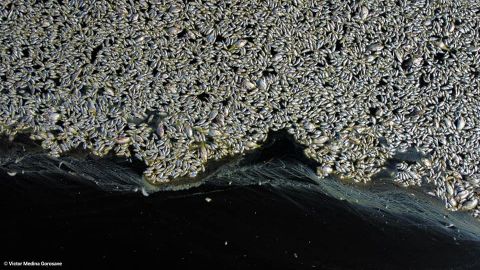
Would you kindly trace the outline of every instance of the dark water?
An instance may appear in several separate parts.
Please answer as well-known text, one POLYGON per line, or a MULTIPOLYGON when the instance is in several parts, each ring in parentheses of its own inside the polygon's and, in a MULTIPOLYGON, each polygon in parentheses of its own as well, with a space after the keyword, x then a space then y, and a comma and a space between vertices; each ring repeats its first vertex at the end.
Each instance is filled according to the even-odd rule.
MULTIPOLYGON (((87 176, 78 176, 52 169, 46 160, 35 159, 43 165, 43 170, 19 172, 14 178, 0 169, 1 260, 35 261, 62 261, 65 268, 132 267, 155 265, 160 269, 190 269, 202 266, 217 269, 480 269, 480 225, 467 215, 444 211, 441 203, 422 195, 419 191, 399 189, 386 182, 370 187, 355 187, 329 179, 319 183, 308 177, 308 161, 303 160, 293 145, 281 140, 260 152, 252 154, 247 161, 231 167, 225 166, 204 185, 184 191, 163 191, 144 196, 139 192, 114 192, 114 185, 121 186, 117 180, 106 186, 112 176, 104 165, 105 179, 97 175, 97 182, 104 183, 102 190, 87 176)), ((30 168, 41 166, 29 160, 30 168)), ((3 168, 13 166, 3 162, 3 168)))

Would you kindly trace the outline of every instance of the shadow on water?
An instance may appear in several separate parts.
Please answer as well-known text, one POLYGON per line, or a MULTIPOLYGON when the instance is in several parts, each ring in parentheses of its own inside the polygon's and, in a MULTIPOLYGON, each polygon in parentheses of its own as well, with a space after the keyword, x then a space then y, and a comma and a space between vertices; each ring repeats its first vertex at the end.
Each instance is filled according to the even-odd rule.
MULTIPOLYGON (((12 176, 7 174, 10 165, 4 158, 0 171, 0 208, 2 217, 0 241, 3 245, 0 260, 29 260, 62 261, 65 267, 117 266, 130 267, 147 265, 187 267, 208 266, 212 268, 247 269, 478 269, 480 265, 479 223, 464 213, 446 212, 439 201, 424 195, 420 191, 396 187, 387 181, 379 181, 366 187, 328 179, 320 181, 314 177, 312 169, 316 166, 301 154, 301 147, 293 143, 285 133, 274 133, 261 151, 252 152, 244 159, 225 164, 215 170, 202 186, 180 191, 157 192, 145 197, 139 193, 117 192, 101 190, 83 175, 70 173, 56 162, 39 154, 28 161, 30 168, 37 169, 12 176)), ((104 184, 110 182, 113 189, 134 178, 135 172, 120 163, 106 160, 94 160, 88 164, 101 172, 95 175, 106 179, 93 179, 104 184), (129 177, 122 179, 109 179, 117 169, 129 177)))

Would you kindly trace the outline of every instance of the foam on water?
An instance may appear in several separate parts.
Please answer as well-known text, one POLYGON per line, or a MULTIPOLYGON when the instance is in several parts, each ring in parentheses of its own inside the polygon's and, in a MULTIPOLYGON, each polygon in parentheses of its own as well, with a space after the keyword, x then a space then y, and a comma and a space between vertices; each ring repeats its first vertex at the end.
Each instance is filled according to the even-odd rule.
MULTIPOLYGON (((367 185, 363 185, 345 182, 335 178, 319 179, 309 165, 292 159, 279 159, 275 158, 266 161, 247 164, 244 159, 236 159, 222 165, 202 179, 180 188, 193 187, 202 184, 216 188, 231 186, 246 186, 269 185, 302 208, 306 207, 290 198, 289 192, 295 192, 296 196, 307 196, 311 200, 315 200, 315 196, 326 195, 350 205, 350 210, 354 215, 363 216, 365 220, 374 219, 383 219, 387 222, 403 226, 403 230, 422 228, 426 231, 432 231, 452 235, 455 239, 480 241, 480 223, 466 213, 447 211, 439 200, 428 195, 423 190, 395 186, 392 182, 387 179, 376 180, 367 185)), ((12 146, 8 151, 3 151, 0 169, 7 172, 14 172, 31 176, 36 179, 41 179, 49 185, 56 186, 61 186, 63 182, 58 180, 64 176, 77 179, 83 183, 93 184, 108 192, 140 192, 146 195, 160 191, 179 189, 178 185, 174 187, 156 187, 149 184, 140 176, 141 168, 135 168, 134 164, 116 159, 93 159, 87 156, 68 156, 60 158, 52 158, 42 152, 29 151, 24 152, 12 146)))
POLYGON ((208 182, 212 182, 216 185, 270 185, 279 189, 291 189, 303 192, 312 196, 320 193, 344 201, 352 206, 351 210, 356 215, 364 216, 366 221, 373 217, 383 219, 387 222, 396 222, 402 226, 407 224, 413 228, 423 228, 427 231, 435 230, 441 233, 452 234, 457 240, 471 240, 480 241, 480 224, 468 214, 461 212, 453 212, 447 211, 439 200, 426 194, 421 190, 409 188, 403 188, 396 186, 387 180, 380 180, 368 185, 364 185, 343 182, 337 179, 331 178, 320 180, 310 168, 302 163, 290 162, 276 160, 268 163, 239 167, 235 163, 221 168, 218 172, 207 179, 208 182))

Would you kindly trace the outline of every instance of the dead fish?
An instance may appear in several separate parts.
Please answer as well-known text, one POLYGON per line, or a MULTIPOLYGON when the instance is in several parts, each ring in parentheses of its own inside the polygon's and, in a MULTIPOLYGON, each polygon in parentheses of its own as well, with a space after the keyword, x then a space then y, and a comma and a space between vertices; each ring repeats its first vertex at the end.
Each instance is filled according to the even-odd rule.
POLYGON ((374 43, 372 44, 367 46, 367 50, 375 52, 380 51, 385 47, 380 43, 374 43))
POLYGON ((122 136, 115 139, 115 141, 119 144, 125 144, 129 142, 130 142, 130 137, 122 136))
POLYGON ((369 11, 367 7, 366 6, 362 6, 361 10, 360 11, 360 17, 363 21, 364 20, 368 17, 369 13, 369 11))
POLYGON ((456 121, 455 123, 457 131, 458 130, 462 130, 465 126, 466 123, 463 117, 460 116, 456 121))
POLYGON ((449 47, 441 40, 439 40, 434 43, 436 47, 440 48, 440 49, 445 51, 449 50, 449 47))
POLYGON ((262 79, 257 80, 257 85, 260 90, 266 90, 267 88, 267 84, 264 78, 260 78, 262 79))
POLYGON ((243 47, 247 44, 247 40, 242 39, 240 40, 239 40, 233 44, 232 48, 239 49, 243 47))
POLYGON ((256 86, 255 84, 250 81, 245 79, 243 84, 245 87, 246 88, 249 90, 251 90, 255 88, 256 86))
POLYGON ((469 200, 463 203, 462 205, 462 209, 465 210, 471 210, 477 207, 478 203, 478 199, 474 198, 474 199, 469 200))
POLYGON ((313 143, 320 145, 324 144, 325 143, 329 140, 329 137, 327 136, 322 136, 318 138, 315 138, 313 141, 313 143))
POLYGON ((157 126, 156 132, 158 136, 163 137, 165 135, 165 131, 164 127, 162 123, 159 123, 157 126))

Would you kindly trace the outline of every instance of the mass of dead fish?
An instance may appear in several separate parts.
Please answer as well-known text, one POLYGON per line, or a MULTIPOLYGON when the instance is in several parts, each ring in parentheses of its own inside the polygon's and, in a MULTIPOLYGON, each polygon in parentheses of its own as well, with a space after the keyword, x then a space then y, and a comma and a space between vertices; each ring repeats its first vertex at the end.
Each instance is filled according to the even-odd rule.
POLYGON ((7 1, 0 2, 0 132, 12 138, 19 133, 28 134, 56 157, 82 147, 101 157, 108 153, 141 159, 148 166, 143 176, 153 184, 175 184, 177 179, 198 176, 209 160, 243 153, 261 146, 270 131, 287 130, 305 148, 305 155, 319 163, 317 173, 321 178, 332 174, 359 182, 368 182, 395 153, 414 149, 424 155, 420 161, 397 163, 393 177, 398 184, 406 186, 433 183, 435 195, 442 199, 449 210, 464 210, 480 217, 480 89, 479 84, 480 66, 479 1, 315 1, 311 0, 277 1, 270 0, 236 1, 167 1, 163 0, 117 1, 70 0, 60 1, 7 1))

